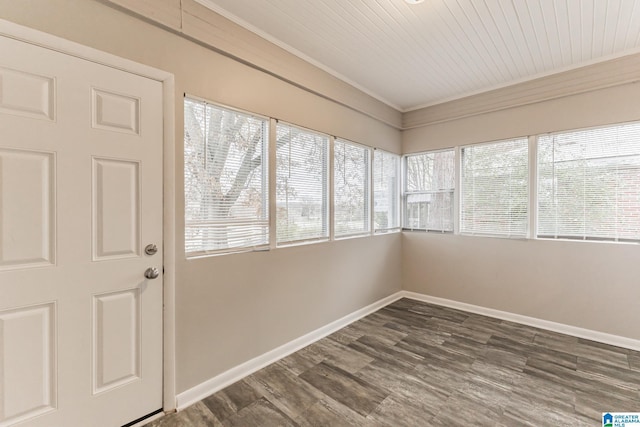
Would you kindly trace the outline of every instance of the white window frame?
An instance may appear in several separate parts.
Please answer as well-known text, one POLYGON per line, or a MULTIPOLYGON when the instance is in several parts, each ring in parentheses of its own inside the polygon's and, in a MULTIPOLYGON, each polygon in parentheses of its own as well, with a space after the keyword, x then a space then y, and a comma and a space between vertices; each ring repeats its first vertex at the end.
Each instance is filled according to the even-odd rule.
POLYGON ((468 236, 472 236, 498 238, 516 240, 525 240, 530 238, 531 234, 531 214, 532 208, 531 201, 532 197, 531 192, 532 185, 531 180, 531 168, 537 168, 537 164, 531 164, 531 136, 517 136, 514 137, 459 146, 459 155, 456 164, 459 174, 455 177, 460 180, 455 185, 459 189, 457 198, 458 202, 457 234, 468 236), (463 177, 463 153, 466 148, 486 146, 489 145, 496 145, 502 143, 511 142, 520 139, 527 139, 527 148, 528 152, 527 163, 528 170, 527 177, 527 210, 525 231, 524 235, 509 235, 496 233, 462 232, 462 212, 464 208, 463 203, 463 187, 462 183, 463 177))
POLYGON ((551 241, 578 242, 613 244, 627 244, 636 245, 640 244, 640 240, 628 239, 606 238, 599 238, 595 237, 591 238, 548 237, 539 237, 538 232, 538 183, 539 169, 538 154, 539 138, 543 136, 547 136, 600 129, 610 128, 632 124, 640 124, 638 120, 610 123, 602 125, 583 127, 564 130, 537 134, 531 137, 535 152, 535 191, 531 198, 534 207, 535 215, 531 217, 532 224, 530 225, 531 238, 536 240, 551 241))
POLYGON ((459 208, 459 191, 460 159, 460 152, 459 147, 450 147, 404 154, 401 161, 401 173, 402 177, 400 198, 401 212, 401 231, 438 233, 447 234, 458 234, 459 208), (409 194, 434 193, 433 191, 407 192, 407 184, 408 164, 407 159, 410 157, 445 152, 454 152, 454 186, 452 194, 453 212, 452 216, 453 226, 453 230, 442 230, 408 227, 406 223, 407 217, 407 198, 409 194))
MULTIPOLYGON (((272 212, 271 205, 273 202, 271 195, 271 188, 272 184, 271 177, 271 160, 273 148, 271 142, 271 136, 273 129, 272 120, 268 117, 212 101, 196 96, 185 93, 182 102, 183 107, 186 100, 203 103, 210 106, 238 113, 247 116, 253 117, 265 121, 267 128, 264 136, 263 145, 263 159, 262 170, 263 178, 262 187, 263 197, 266 197, 264 209, 266 214, 267 230, 266 229, 267 237, 265 244, 209 250, 187 251, 186 241, 184 247, 186 259, 191 259, 223 255, 238 253, 269 250, 271 245, 272 236, 274 235, 272 225, 272 212)), ((186 214, 183 233, 186 237, 186 214)), ((186 196, 183 207, 186 213, 186 196)), ((182 158, 184 165, 184 152, 182 158)), ((245 221, 235 221, 240 223, 245 221)), ((184 117, 184 108, 183 110, 183 119, 184 117)), ((183 133, 184 131, 184 122, 183 124, 183 133)))
POLYGON ((373 232, 372 219, 372 174, 372 157, 373 148, 369 146, 343 138, 334 137, 331 143, 331 174, 332 178, 331 187, 331 206, 334 210, 331 214, 331 223, 332 227, 331 234, 332 240, 340 240, 360 237, 371 236, 373 232), (365 194, 366 199, 365 204, 368 208, 368 213, 365 217, 366 223, 366 230, 357 232, 339 235, 335 234, 335 181, 335 142, 345 143, 354 146, 362 148, 367 152, 367 160, 365 164, 365 183, 366 187, 365 194))
MULTIPOLYGON (((280 123, 328 138, 327 186, 328 192, 328 207, 327 212, 328 236, 318 238, 298 240, 289 242, 277 242, 277 199, 276 195, 277 183, 277 126, 279 120, 185 93, 183 99, 203 103, 209 106, 235 112, 265 121, 267 128, 263 142, 265 151, 262 163, 263 171, 263 195, 265 203, 267 242, 263 244, 211 250, 203 250, 187 252, 185 243, 185 258, 190 259, 256 251, 262 251, 291 246, 302 245, 385 234, 402 231, 404 214, 403 209, 402 193, 404 184, 403 163, 403 156, 384 150, 379 150, 399 157, 399 177, 397 185, 397 193, 398 197, 396 210, 399 220, 399 227, 381 230, 375 230, 374 223, 373 160, 374 152, 376 148, 344 138, 337 137, 315 130, 284 121, 280 123), (366 189, 364 194, 367 213, 364 218, 366 222, 366 230, 336 236, 335 207, 335 145, 336 141, 365 150, 367 159, 365 166, 365 181, 366 189)), ((186 223, 184 233, 186 233, 186 223)))
POLYGON ((333 191, 329 177, 332 173, 332 163, 330 157, 332 151, 331 148, 333 138, 327 134, 283 121, 274 119, 274 131, 271 145, 273 146, 274 156, 273 162, 274 176, 272 198, 276 207, 276 209, 273 214, 275 219, 273 229, 275 231, 270 234, 274 236, 274 247, 278 248, 283 247, 310 244, 330 241, 332 232, 330 219, 331 193, 333 191), (327 138, 327 146, 325 154, 327 158, 324 170, 325 176, 324 182, 326 194, 326 201, 327 205, 322 214, 327 227, 327 232, 325 236, 281 242, 277 242, 277 198, 276 192, 277 166, 277 125, 279 124, 298 129, 304 132, 327 138))
POLYGON ((423 231, 425 229, 411 229, 406 226, 406 203, 407 157, 411 156, 451 150, 455 150, 455 178, 454 201, 454 229, 453 233, 448 232, 443 234, 462 235, 472 237, 504 238, 516 240, 534 240, 599 243, 634 244, 640 244, 640 242, 632 239, 598 238, 591 239, 538 237, 538 178, 539 174, 538 151, 538 139, 542 136, 621 126, 632 123, 638 123, 638 121, 627 121, 595 126, 572 129, 553 132, 534 134, 527 136, 518 136, 492 141, 448 147, 440 149, 421 151, 402 155, 401 170, 401 185, 400 204, 402 224, 402 232, 423 231), (528 196, 526 236, 521 237, 478 233, 464 233, 460 231, 462 207, 462 150, 468 147, 491 144, 526 138, 528 143, 528 196))
POLYGON ((403 226, 402 207, 402 184, 403 180, 402 175, 402 166, 403 156, 389 151, 376 148, 374 148, 371 154, 371 194, 372 194, 370 207, 371 217, 370 221, 372 230, 374 235, 379 235, 391 233, 396 233, 401 231, 403 226), (375 157, 378 152, 395 156, 397 160, 397 177, 396 186, 397 202, 395 211, 398 221, 398 226, 382 229, 375 229, 375 193, 374 189, 375 181, 374 173, 375 157))

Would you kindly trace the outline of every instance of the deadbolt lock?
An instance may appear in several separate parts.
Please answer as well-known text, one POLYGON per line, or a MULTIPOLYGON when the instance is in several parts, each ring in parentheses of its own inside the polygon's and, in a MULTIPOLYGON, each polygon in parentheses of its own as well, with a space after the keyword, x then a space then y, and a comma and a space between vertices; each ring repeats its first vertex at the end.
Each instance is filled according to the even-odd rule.
POLYGON ((148 255, 153 255, 157 253, 158 249, 156 245, 154 244, 150 244, 145 247, 145 253, 148 255))

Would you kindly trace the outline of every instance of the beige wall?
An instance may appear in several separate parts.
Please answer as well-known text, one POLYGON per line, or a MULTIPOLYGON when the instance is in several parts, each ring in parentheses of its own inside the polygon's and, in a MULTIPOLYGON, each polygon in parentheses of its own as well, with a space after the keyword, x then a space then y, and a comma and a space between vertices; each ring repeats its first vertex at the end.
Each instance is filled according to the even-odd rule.
MULTIPOLYGON (((637 302, 640 298, 640 247, 633 245, 500 239, 419 233, 408 233, 362 238, 255 253, 186 260, 183 253, 182 134, 182 93, 187 93, 399 153, 401 133, 386 125, 293 86, 93 0, 0 0, 0 17, 171 72, 176 76, 176 186, 178 201, 174 219, 178 230, 177 255, 177 391, 181 392, 243 362, 399 290, 402 282, 407 290, 639 339, 637 302)), ((403 153, 640 118, 640 84, 631 84, 404 131, 403 153)))
POLYGON ((183 243, 182 93, 187 93, 253 112, 273 117, 394 152, 400 152, 400 132, 373 119, 314 95, 173 34, 125 14, 102 3, 88 0, 0 0, 0 17, 173 73, 176 81, 176 180, 177 206, 174 219, 177 229, 177 286, 176 290, 177 356, 177 391, 182 392, 224 371, 393 293, 401 287, 401 234, 362 238, 262 252, 185 260, 183 243))
MULTIPOLYGON (((407 290, 631 338, 640 339, 640 312, 637 308, 640 295, 640 246, 632 244, 530 240, 513 240, 479 237, 406 232, 403 236, 403 288, 407 290)), ((412 152, 541 133, 640 119, 640 84, 629 84, 606 89, 405 131, 403 135, 403 153, 412 152)))

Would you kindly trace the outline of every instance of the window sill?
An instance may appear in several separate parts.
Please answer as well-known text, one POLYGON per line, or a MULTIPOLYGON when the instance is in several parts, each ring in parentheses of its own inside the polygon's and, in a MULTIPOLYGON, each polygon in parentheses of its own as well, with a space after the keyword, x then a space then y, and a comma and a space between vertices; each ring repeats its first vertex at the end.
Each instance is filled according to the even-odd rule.
POLYGON ((188 260, 192 260, 204 258, 215 257, 226 255, 230 255, 243 253, 254 252, 263 252, 271 250, 268 246, 260 246, 258 247, 252 247, 232 249, 231 250, 207 251, 186 253, 184 257, 188 260))
POLYGON ((324 243, 330 241, 328 237, 324 237, 324 238, 305 240, 289 242, 280 243, 276 243, 276 249, 292 247, 301 246, 311 245, 320 243, 324 243))

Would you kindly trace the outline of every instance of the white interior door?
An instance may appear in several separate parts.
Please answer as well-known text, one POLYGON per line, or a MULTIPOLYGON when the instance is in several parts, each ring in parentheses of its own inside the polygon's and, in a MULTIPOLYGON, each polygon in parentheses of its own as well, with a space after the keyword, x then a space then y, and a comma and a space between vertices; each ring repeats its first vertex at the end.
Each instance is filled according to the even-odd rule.
POLYGON ((162 407, 162 83, 12 39, 0 38, 0 426, 120 426, 162 407), (146 268, 157 268, 160 273, 156 279, 144 278, 146 268), (145 246, 156 244, 156 254, 145 254, 145 246))

